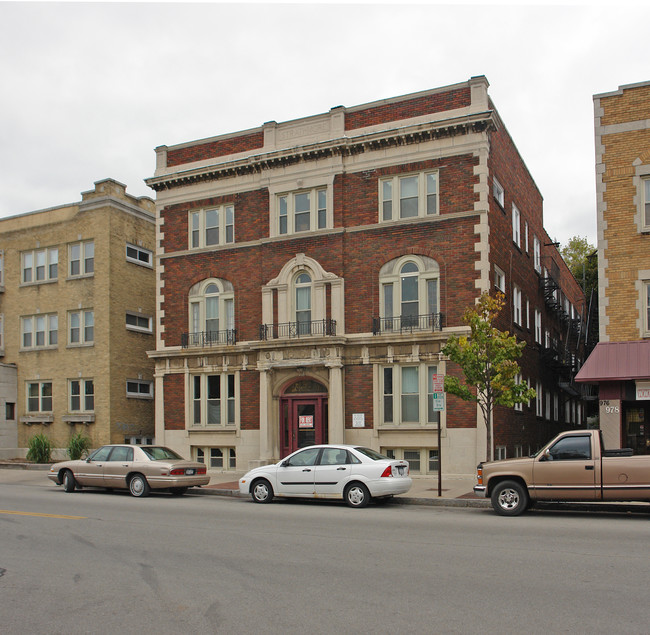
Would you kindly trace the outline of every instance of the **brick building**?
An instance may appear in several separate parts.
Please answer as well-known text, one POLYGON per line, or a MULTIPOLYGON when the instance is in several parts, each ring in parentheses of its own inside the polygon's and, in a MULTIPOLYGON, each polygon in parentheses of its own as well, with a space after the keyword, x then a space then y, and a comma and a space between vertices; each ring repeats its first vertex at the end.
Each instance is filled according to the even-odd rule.
POLYGON ((0 359, 5 366, 0 399, 4 401, 0 439, 3 443, 2 457, 25 456, 30 436, 43 432, 49 436, 61 457, 71 435, 81 431, 91 438, 93 447, 112 442, 145 442, 154 438, 153 364, 146 352, 154 347, 155 275, 153 258, 155 251, 155 208, 152 199, 129 196, 121 183, 108 179, 97 182, 93 190, 83 193, 80 202, 0 219, 0 359), (15 386, 7 384, 12 376, 15 386))
POLYGON ((598 384, 600 425, 608 447, 631 447, 638 453, 650 453, 650 81, 620 87, 615 92, 594 95, 596 151, 598 255, 599 269, 599 343, 578 375, 577 380, 598 384))
POLYGON ((328 113, 158 149, 155 174, 146 182, 156 191, 159 248, 156 365, 156 439, 216 468, 243 469, 279 458, 304 445, 320 441, 358 443, 410 461, 413 473, 435 473, 441 457, 446 473, 471 473, 485 454, 485 428, 475 405, 450 397, 443 412, 433 410, 432 375, 459 372, 440 352, 450 333, 465 333, 462 314, 484 290, 502 289, 508 299, 499 326, 514 332, 529 344, 521 361, 522 379, 539 389, 538 401, 515 409, 496 408, 493 438, 499 457, 527 453, 562 427, 580 423, 581 408, 572 383, 584 297, 543 228, 542 197, 488 96, 488 80, 477 76, 467 82, 353 107, 334 107, 328 113))

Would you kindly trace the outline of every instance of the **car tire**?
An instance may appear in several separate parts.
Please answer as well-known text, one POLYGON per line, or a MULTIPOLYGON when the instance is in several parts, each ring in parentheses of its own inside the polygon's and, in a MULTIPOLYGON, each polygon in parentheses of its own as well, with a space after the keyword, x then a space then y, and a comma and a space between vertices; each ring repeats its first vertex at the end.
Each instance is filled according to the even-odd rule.
POLYGON ((517 516, 523 513, 528 507, 529 499, 526 488, 516 481, 503 481, 496 485, 491 495, 491 502, 494 510, 497 514, 505 516, 517 516))
POLYGON ((174 488, 170 488, 170 491, 173 496, 181 496, 185 494, 189 488, 185 487, 176 487, 174 488))
POLYGON ((354 483, 347 486, 344 493, 345 500, 348 506, 355 508, 362 508, 367 506, 370 501, 370 494, 366 486, 361 483, 354 483))
POLYGON ((146 497, 150 491, 150 487, 145 477, 141 474, 135 474, 130 478, 129 483, 129 491, 133 497, 146 497))
POLYGON ((69 493, 74 491, 76 486, 76 481, 73 474, 70 470, 65 470, 62 477, 62 484, 65 492, 69 493))
POLYGON ((253 501, 257 503, 264 504, 269 503, 273 500, 274 494, 271 484, 265 479, 258 479, 251 484, 250 491, 253 501))

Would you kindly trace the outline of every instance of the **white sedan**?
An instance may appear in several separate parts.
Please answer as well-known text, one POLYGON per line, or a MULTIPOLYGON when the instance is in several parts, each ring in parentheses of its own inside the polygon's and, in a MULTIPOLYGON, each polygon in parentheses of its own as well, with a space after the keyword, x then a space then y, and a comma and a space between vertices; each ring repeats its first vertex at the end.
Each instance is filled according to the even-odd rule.
POLYGON ((275 497, 298 497, 344 499, 349 506, 358 508, 365 507, 372 498, 384 498, 408 492, 412 485, 408 462, 403 460, 393 460, 369 448, 349 445, 318 445, 301 449, 275 464, 255 468, 239 479, 239 490, 242 495, 250 494, 256 503, 269 503, 275 497))

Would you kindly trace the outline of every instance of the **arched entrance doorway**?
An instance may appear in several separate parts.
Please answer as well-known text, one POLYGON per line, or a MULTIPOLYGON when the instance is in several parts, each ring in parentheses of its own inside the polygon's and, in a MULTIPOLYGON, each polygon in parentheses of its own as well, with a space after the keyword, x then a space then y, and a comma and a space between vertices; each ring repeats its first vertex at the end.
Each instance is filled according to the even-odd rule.
POLYGON ((303 378, 292 383, 286 387, 280 398, 280 442, 281 456, 284 457, 296 450, 310 445, 328 443, 328 400, 327 388, 315 379, 303 378))

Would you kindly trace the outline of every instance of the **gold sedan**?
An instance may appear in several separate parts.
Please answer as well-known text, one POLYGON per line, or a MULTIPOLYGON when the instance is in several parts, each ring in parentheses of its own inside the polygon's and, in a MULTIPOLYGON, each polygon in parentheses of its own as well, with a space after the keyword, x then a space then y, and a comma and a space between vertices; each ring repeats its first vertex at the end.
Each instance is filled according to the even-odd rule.
POLYGON ((211 481, 204 464, 185 460, 171 449, 161 446, 105 445, 96 450, 86 459, 60 462, 51 466, 48 478, 58 485, 62 485, 67 493, 85 487, 96 487, 110 489, 127 489, 135 497, 143 497, 148 495, 151 489, 169 491, 175 495, 182 495, 191 487, 206 485, 211 481))

